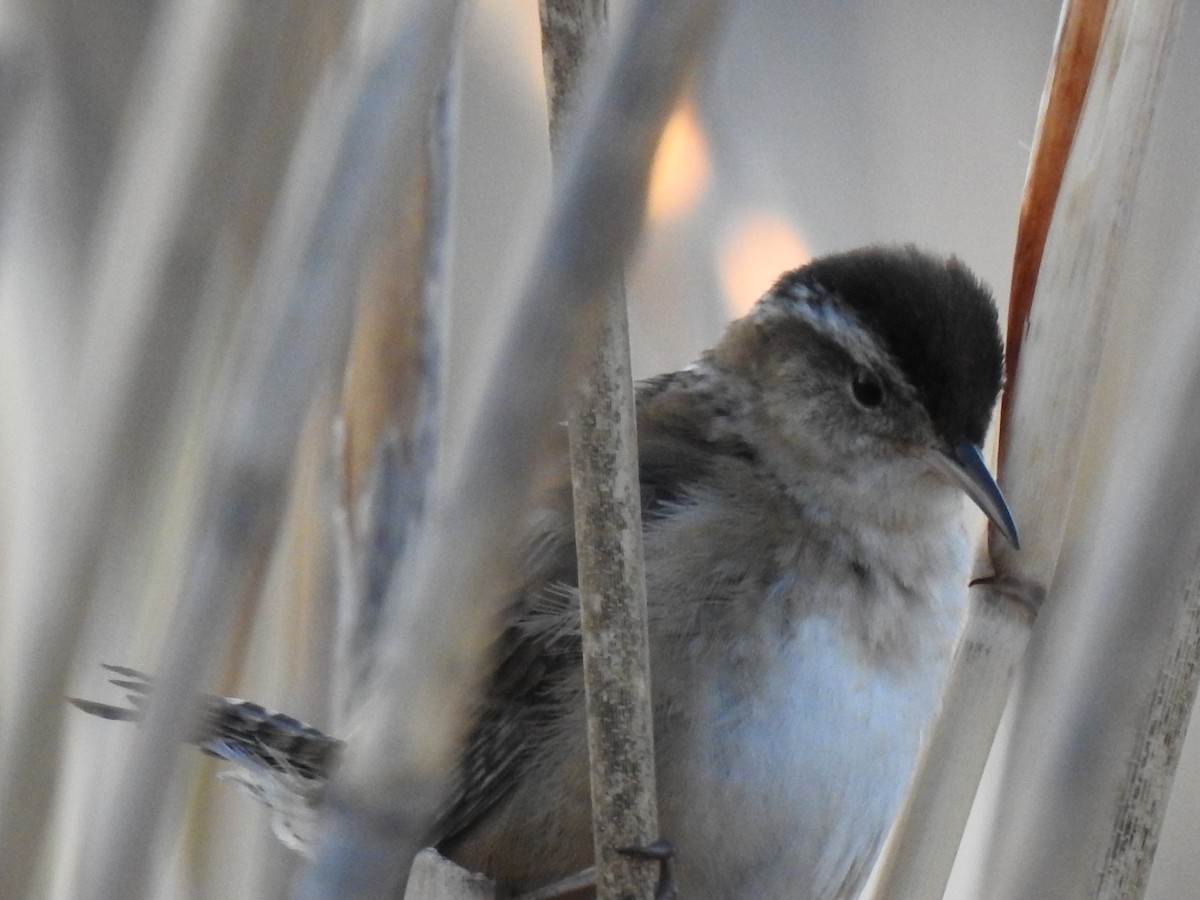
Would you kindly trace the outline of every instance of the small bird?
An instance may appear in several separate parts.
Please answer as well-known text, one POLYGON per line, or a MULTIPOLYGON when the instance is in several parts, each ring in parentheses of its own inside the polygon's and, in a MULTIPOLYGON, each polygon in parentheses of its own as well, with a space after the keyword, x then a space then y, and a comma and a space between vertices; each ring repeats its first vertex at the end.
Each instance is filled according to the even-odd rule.
MULTIPOLYGON (((637 421, 646 567, 660 829, 673 845, 680 896, 700 900, 838 900, 856 897, 876 858, 909 780, 923 731, 933 717, 965 605, 971 548, 961 509, 963 492, 979 506, 1002 536, 1017 546, 1017 528, 980 452, 1001 383, 1003 348, 990 292, 959 262, 906 247, 873 247, 821 258, 785 275, 693 365, 637 385, 637 421)), ((447 857, 520 893, 562 879, 592 864, 589 781, 571 492, 567 478, 539 502, 521 562, 522 578, 464 756, 455 793, 430 839, 447 857)))
MULTIPOLYGON (((904 248, 870 248, 822 258, 781 277, 746 317, 731 324, 717 345, 689 367, 639 384, 637 422, 646 568, 660 830, 675 846, 680 896, 700 900, 855 897, 869 873, 911 775, 922 732, 934 715, 966 599, 970 547, 962 515, 962 492, 974 500, 1008 541, 1017 544, 1016 526, 980 452, 1002 378, 1003 348, 990 293, 961 263, 904 248)), ((565 484, 541 509, 526 559, 526 577, 463 768, 460 797, 443 823, 440 845, 450 858, 523 891, 588 865, 593 855, 570 487, 565 484)))

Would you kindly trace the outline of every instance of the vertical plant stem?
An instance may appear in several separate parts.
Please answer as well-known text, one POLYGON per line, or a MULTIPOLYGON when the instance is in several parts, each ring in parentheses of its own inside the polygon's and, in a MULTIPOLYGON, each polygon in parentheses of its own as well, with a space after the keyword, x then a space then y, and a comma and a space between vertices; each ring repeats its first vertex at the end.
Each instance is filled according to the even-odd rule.
POLYGON ((1111 837, 1095 894, 1096 900, 1120 900, 1145 896, 1172 786, 1200 684, 1200 553, 1192 559, 1182 595, 1180 614, 1164 652, 1162 667, 1156 677, 1144 721, 1140 724, 1130 761, 1129 773, 1118 796, 1111 837))
POLYGON ((1108 0, 1066 0, 1046 85, 1018 231, 1008 332, 1008 380, 1001 410, 1001 480, 1021 529, 1023 549, 1018 553, 1002 542, 990 541, 991 565, 1000 577, 971 591, 968 619, 950 674, 943 711, 930 736, 913 787, 882 861, 878 896, 936 898, 944 890, 1015 672, 1029 637, 1032 617, 1056 571, 1082 447, 1076 438, 1086 422, 1110 313, 1117 300, 1112 287, 1159 76, 1161 46, 1146 32, 1130 32, 1131 4, 1116 2, 1110 19, 1108 0))
POLYGON ((1000 416, 1000 457, 1002 466, 1005 457, 1007 422, 1014 395, 1021 349, 1032 306, 1046 241, 1067 163, 1090 82, 1108 8, 1108 0, 1065 0, 1040 111, 1018 224, 1014 254, 1006 335, 1006 388, 1002 396, 1000 416))
POLYGON ((373 265, 365 274, 359 313, 343 383, 336 466, 339 491, 336 499, 338 611, 337 665, 333 681, 334 707, 339 721, 349 714, 373 662, 375 637, 392 573, 420 526, 431 487, 438 444, 443 372, 442 358, 448 308, 446 286, 449 246, 450 186, 458 122, 462 22, 457 23, 451 60, 437 101, 428 118, 420 167, 395 182, 387 226, 373 265))
MULTIPOLYGON (((574 506, 588 728, 593 829, 597 867, 597 896, 602 900, 654 896, 657 865, 616 853, 616 848, 651 843, 658 835, 646 596, 638 468, 635 401, 631 375, 627 312, 621 279, 615 276, 608 290, 603 328, 592 358, 588 362, 568 418, 574 506)), ((582 72, 603 36, 606 0, 541 0, 540 6, 552 145, 556 150, 578 96, 582 72)))
POLYGON ((539 459, 562 412, 562 384, 574 382, 603 319, 608 288, 639 233, 652 154, 689 71, 715 26, 720 5, 714 0, 640 0, 632 5, 607 69, 574 132, 549 213, 542 220, 540 244, 519 285, 513 318, 487 369, 486 387, 475 404, 468 442, 431 507, 418 544, 391 588, 405 598, 388 622, 373 687, 354 719, 354 738, 330 791, 323 844, 301 894, 306 897, 392 897, 402 882, 440 804, 454 766, 499 621, 499 605, 511 570, 512 528, 526 510, 539 459))
POLYGON ((211 481, 187 568, 186 579, 138 746, 122 781, 121 799, 88 895, 97 899, 138 896, 144 879, 159 812, 179 743, 191 725, 194 689, 226 636, 233 599, 258 580, 262 546, 274 536, 283 510, 287 478, 300 430, 315 393, 325 385, 348 344, 359 264, 366 237, 378 223, 382 203, 396 171, 410 171, 420 149, 420 130, 412 127, 429 111, 441 77, 444 55, 454 19, 455 4, 439 0, 422 4, 397 4, 390 7, 370 46, 347 43, 312 102, 259 268, 234 357, 241 376, 220 417, 211 481))
POLYGON ((1193 524, 1176 499, 1188 492, 1179 441, 1195 441, 1183 418, 1196 415, 1186 400, 1173 397, 1175 383, 1186 382, 1193 353, 1171 357, 1171 342, 1191 324, 1182 305, 1165 316, 1173 332, 1160 338, 1147 369, 1157 380, 1143 380, 1144 404, 1154 406, 1153 418, 1128 419, 1116 445, 1123 465, 1109 469, 1108 504, 1091 525, 1078 573, 1068 582, 1057 569, 1084 444, 1079 439, 1087 422, 1111 313, 1118 302, 1146 303, 1117 293, 1136 188, 1178 18, 1179 0, 1111 0, 1093 77, 1048 237, 1016 386, 1002 483, 1027 540, 1020 554, 992 545, 997 572, 1054 585, 1056 608, 1044 620, 1043 638, 1055 647, 1017 707, 994 833, 1005 837, 990 844, 984 877, 991 897, 1093 896, 1118 812, 1113 803, 1139 769, 1133 745, 1152 692, 1150 672, 1162 661, 1163 646, 1178 615, 1180 540, 1194 540, 1193 524), (1152 472, 1175 473, 1174 494, 1152 472))
POLYGON ((8 662, 23 681, 13 709, 6 711, 0 766, 0 807, 10 813, 0 817, 0 896, 24 896, 32 876, 57 777, 61 698, 92 595, 110 509, 119 486, 119 440, 137 412, 128 407, 137 366, 147 358, 142 345, 150 318, 163 301, 160 292, 171 245, 186 220, 181 204, 196 171, 202 125, 210 111, 236 20, 221 3, 199 4, 178 0, 160 8, 133 91, 139 102, 108 189, 103 232, 95 238, 88 283, 92 313, 80 368, 72 373, 79 385, 64 402, 74 405, 55 417, 45 451, 52 460, 54 482, 46 488, 45 499, 56 524, 46 543, 55 553, 35 586, 41 595, 31 604, 33 622, 19 645, 19 657, 8 662))

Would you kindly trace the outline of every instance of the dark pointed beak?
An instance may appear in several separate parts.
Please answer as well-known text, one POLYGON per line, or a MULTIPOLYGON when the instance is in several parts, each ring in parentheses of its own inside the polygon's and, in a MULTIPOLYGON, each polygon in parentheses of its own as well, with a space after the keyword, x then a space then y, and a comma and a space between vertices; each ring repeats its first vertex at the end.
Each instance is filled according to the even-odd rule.
POLYGON ((964 442, 949 450, 931 453, 927 458, 935 470, 953 484, 962 489, 983 512, 1014 549, 1019 549, 1018 533, 1007 503, 984 461, 979 447, 970 442, 964 442))

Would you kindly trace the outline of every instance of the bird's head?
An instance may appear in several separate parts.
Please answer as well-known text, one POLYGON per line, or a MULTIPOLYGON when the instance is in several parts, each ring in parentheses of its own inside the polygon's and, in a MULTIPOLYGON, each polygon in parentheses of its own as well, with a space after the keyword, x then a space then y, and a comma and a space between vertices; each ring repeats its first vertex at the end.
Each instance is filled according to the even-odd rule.
POLYGON ((958 260, 935 257, 910 247, 874 247, 821 258, 782 276, 746 317, 733 324, 709 357, 714 366, 748 379, 753 412, 771 433, 782 434, 802 464, 853 473, 867 466, 904 465, 935 473, 963 490, 1015 547, 1018 535, 1006 503, 982 459, 980 450, 1002 382, 1003 354, 995 304, 988 290, 958 260))

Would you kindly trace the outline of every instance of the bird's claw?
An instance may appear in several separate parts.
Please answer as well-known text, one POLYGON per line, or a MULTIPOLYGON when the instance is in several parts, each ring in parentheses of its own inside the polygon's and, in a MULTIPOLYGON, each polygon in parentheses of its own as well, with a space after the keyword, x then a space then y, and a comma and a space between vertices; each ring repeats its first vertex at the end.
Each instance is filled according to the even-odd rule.
POLYGON ((655 900, 674 900, 677 896, 677 886, 674 867, 675 849, 672 843, 668 840, 661 838, 645 846, 630 846, 617 848, 616 852, 639 860, 656 861, 660 864, 659 879, 655 894, 655 900))
POLYGON ((972 579, 968 584, 972 588, 978 586, 987 588, 990 597, 997 601, 1006 602, 1026 617, 1031 622, 1037 618, 1045 599, 1046 592, 1044 586, 1028 578, 1014 574, 986 576, 972 579))

